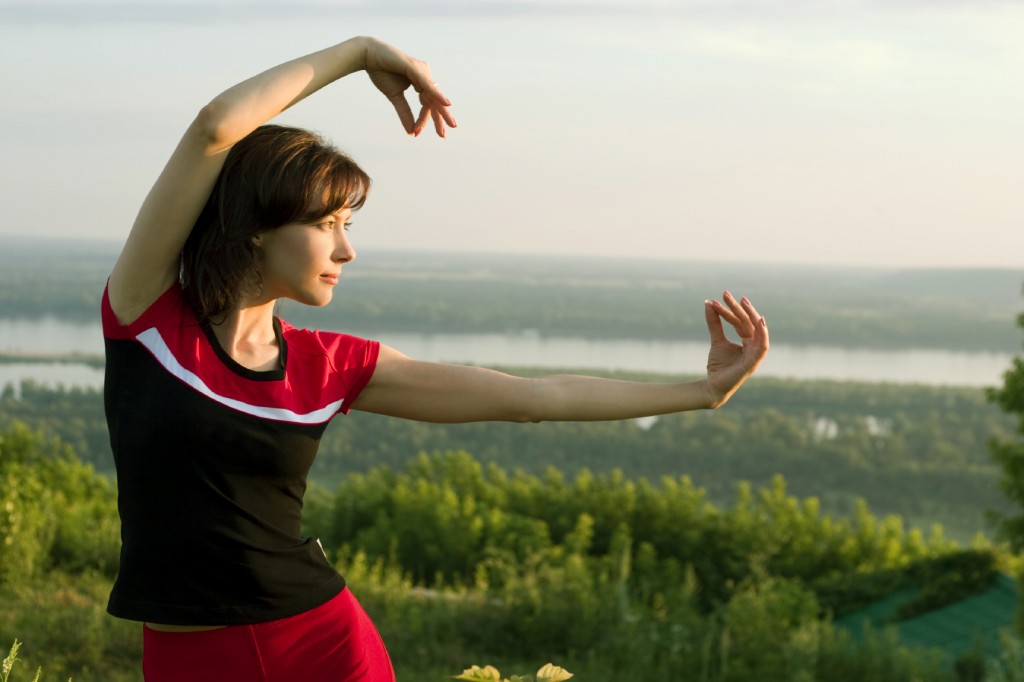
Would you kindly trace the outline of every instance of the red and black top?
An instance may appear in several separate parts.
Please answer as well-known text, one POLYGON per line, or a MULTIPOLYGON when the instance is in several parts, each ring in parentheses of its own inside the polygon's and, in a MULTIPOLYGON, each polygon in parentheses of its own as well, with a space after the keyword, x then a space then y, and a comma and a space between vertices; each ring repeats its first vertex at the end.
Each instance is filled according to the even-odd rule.
POLYGON ((339 412, 345 413, 373 375, 380 344, 347 335, 297 329, 274 318, 280 351, 280 367, 269 371, 254 371, 237 364, 220 346, 210 326, 199 324, 176 283, 131 325, 120 325, 104 291, 102 317, 106 354, 104 402, 117 473, 122 543, 119 572, 108 604, 109 613, 122 618, 168 624, 223 625, 261 622, 291 616, 322 604, 339 593, 346 583, 329 563, 316 540, 301 536, 300 519, 307 474, 328 421, 339 412))

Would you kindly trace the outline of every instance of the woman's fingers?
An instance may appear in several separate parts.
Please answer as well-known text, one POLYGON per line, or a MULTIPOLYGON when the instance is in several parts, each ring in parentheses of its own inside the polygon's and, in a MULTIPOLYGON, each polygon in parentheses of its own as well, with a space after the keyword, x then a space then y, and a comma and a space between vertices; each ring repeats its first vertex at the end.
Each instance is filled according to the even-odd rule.
POLYGON ((428 120, 432 120, 436 134, 442 138, 446 137, 446 124, 455 128, 454 119, 446 109, 439 109, 424 105, 421 109, 420 113, 414 124, 412 134, 418 136, 422 133, 427 124, 428 120))
POLYGON ((435 120, 435 125, 439 130, 445 125, 452 128, 459 127, 451 111, 451 101, 437 88, 437 84, 432 82, 431 91, 427 93, 421 93, 421 102, 430 106, 435 120))
MULTIPOLYGON (((747 297, 737 300, 729 291, 725 291, 723 295, 724 304, 717 301, 706 302, 705 311, 707 316, 714 312, 716 318, 722 318, 732 326, 743 341, 750 340, 760 335, 762 327, 766 338, 767 330, 762 317, 747 297)), ((712 330, 712 323, 709 316, 709 330, 712 330)), ((712 333, 712 339, 716 340, 716 332, 712 333)), ((722 322, 718 321, 717 325, 720 329, 722 322)))
POLYGON ((757 328, 757 339, 762 356, 768 352, 770 345, 770 339, 766 319, 761 315, 757 328))
POLYGON ((457 127, 457 123, 450 110, 451 102, 440 89, 438 85, 431 75, 429 65, 424 62, 413 59, 408 76, 414 88, 419 94, 419 100, 423 108, 418 119, 414 134, 418 136, 425 127, 428 116, 433 121, 435 130, 438 136, 444 138, 446 134, 445 126, 457 127))
MULTIPOLYGON (((739 319, 731 309, 719 301, 716 300, 711 302, 713 309, 719 317, 723 319, 736 329, 741 323, 739 319)), ((730 293, 726 291, 724 298, 727 302, 732 298, 730 293)))
POLYGON ((415 136, 419 136, 425 126, 427 121, 430 117, 430 111, 429 107, 423 106, 420 111, 413 128, 412 134, 415 136))
POLYGON ((723 292, 723 299, 733 314, 735 321, 730 320, 734 327, 741 338, 750 338, 753 334, 753 326, 750 319, 749 313, 741 302, 737 301, 729 291, 723 292))
POLYGON ((726 291, 723 296, 732 314, 732 318, 727 318, 734 327, 741 338, 746 339, 752 338, 761 322, 762 318, 750 301, 745 297, 738 301, 734 298, 730 292, 726 291))
POLYGON ((420 62, 425 70, 425 74, 421 76, 417 75, 419 81, 413 81, 415 90, 420 94, 421 102, 440 108, 451 107, 451 102, 443 93, 436 82, 431 79, 429 68, 425 63, 420 62))
POLYGON ((431 115, 437 135, 443 138, 446 136, 444 122, 438 110, 436 109, 431 109, 431 115))
POLYGON ((746 313, 749 320, 753 328, 756 329, 760 324, 762 318, 753 305, 746 297, 743 297, 740 302, 741 306, 746 313))
POLYGON ((389 98, 399 117, 403 127, 407 134, 412 135, 416 129, 416 123, 410 106, 403 94, 398 94, 389 98))
POLYGON ((415 129, 415 135, 419 135, 425 128, 428 116, 433 122, 435 131, 442 138, 446 137, 446 127, 457 127, 457 123, 450 110, 450 102, 436 87, 436 83, 431 83, 432 91, 425 91, 420 93, 420 102, 423 108, 415 129))
POLYGON ((705 313, 708 330, 712 343, 716 343, 727 340, 721 320, 720 313, 718 308, 722 305, 716 301, 705 300, 705 313))
POLYGON ((406 132, 418 137, 432 118, 437 134, 443 138, 446 134, 446 127, 457 127, 457 123, 450 110, 451 103, 434 81, 428 64, 412 57, 381 41, 372 40, 367 52, 366 69, 375 86, 391 101, 406 132), (418 93, 421 109, 418 116, 414 118, 411 106, 406 96, 410 86, 418 93))

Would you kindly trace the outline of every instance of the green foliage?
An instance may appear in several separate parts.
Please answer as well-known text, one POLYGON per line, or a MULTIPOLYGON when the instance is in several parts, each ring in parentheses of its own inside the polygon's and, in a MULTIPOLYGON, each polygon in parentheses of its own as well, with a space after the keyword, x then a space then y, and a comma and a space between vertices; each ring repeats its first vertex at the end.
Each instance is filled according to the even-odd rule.
POLYGON ((903 620, 939 608, 981 591, 988 587, 997 575, 995 554, 989 550, 974 549, 952 551, 914 561, 906 565, 884 570, 850 572, 814 581, 814 588, 825 611, 837 618, 865 607, 882 598, 905 588, 920 588, 914 598, 900 607, 893 616, 894 621, 903 620))
MULTIPOLYGON (((431 425, 359 413, 335 420, 327 430, 311 478, 332 489, 346 475, 386 464, 397 471, 420 452, 466 450, 482 461, 543 476, 549 466, 571 474, 586 466, 597 475, 621 468, 625 476, 653 480, 687 474, 717 505, 732 503, 739 479, 756 487, 770 486, 773 476, 781 473, 793 495, 818 497, 822 512, 839 517, 856 514, 856 498, 864 498, 877 513, 900 515, 908 524, 924 527, 940 522, 949 536, 965 543, 985 527, 984 511, 994 506, 1006 513, 1014 508, 997 495, 998 469, 988 453, 988 440, 1012 435, 1015 421, 985 400, 982 390, 967 389, 762 380, 753 380, 724 411, 665 416, 646 430, 634 422, 580 423, 431 425)), ((100 392, 74 389, 57 390, 26 383, 19 401, 10 390, 0 395, 0 431, 17 420, 62 439, 100 472, 112 473, 113 467, 100 392)))
POLYGON ((978 646, 955 659, 953 666, 958 682, 984 682, 986 670, 986 658, 982 647, 978 646))
POLYGON ((814 660, 818 652, 815 641, 819 635, 818 604, 814 594, 797 581, 766 577, 756 580, 748 580, 734 595, 720 612, 721 632, 717 643, 720 679, 739 682, 754 679, 776 679, 781 680, 814 679, 814 660))
POLYGON ((945 606, 977 593, 990 586, 997 574, 995 557, 991 552, 975 551, 968 551, 939 557, 929 561, 919 562, 915 566, 921 566, 920 572, 923 587, 918 595, 911 601, 901 606, 894 615, 896 620, 907 619, 945 606))
MULTIPOLYGON (((773 575, 813 583, 824 578, 851 572, 894 568, 948 551, 952 546, 939 535, 926 542, 918 531, 906 532, 896 517, 878 522, 862 504, 852 521, 841 521, 822 515, 816 499, 800 501, 788 494, 782 477, 755 495, 749 486, 741 486, 737 503, 723 510, 713 506, 688 478, 663 478, 660 486, 627 480, 620 471, 598 476, 584 470, 570 483, 553 468, 542 478, 519 472, 511 475, 493 464, 485 468, 463 451, 420 456, 401 474, 384 467, 348 478, 336 491, 329 510, 321 504, 310 509, 320 525, 309 526, 329 548, 350 547, 373 558, 393 560, 419 584, 485 584, 525 603, 532 603, 530 588, 552 571, 559 573, 550 583, 565 591, 564 600, 589 592, 613 589, 622 580, 651 594, 679 581, 689 566, 699 586, 702 609, 726 602, 733 588, 760 567, 773 575)), ((586 630, 595 614, 589 614, 579 631, 586 630)))
MULTIPOLYGON (((723 608, 705 616, 698 612, 692 580, 685 593, 660 594, 648 603, 630 596, 623 610, 600 616, 603 633, 590 647, 568 646, 566 638, 587 616, 587 604, 567 603, 547 612, 556 622, 546 626, 556 639, 523 641, 513 624, 523 613, 497 592, 474 587, 437 590, 408 590, 395 582, 398 572, 380 562, 369 572, 384 579, 384 583, 368 580, 365 558, 355 558, 355 572, 342 565, 352 585, 389 644, 399 678, 440 679, 434 668, 424 669, 428 660, 453 661, 486 658, 496 661, 495 668, 523 669, 529 659, 547 655, 561 660, 582 679, 623 679, 652 682, 668 679, 725 682, 754 679, 803 680, 877 680, 881 682, 953 682, 951 672, 937 653, 902 647, 892 634, 869 631, 857 642, 847 632, 817 618, 818 608, 813 593, 796 581, 763 576, 746 581, 723 608), (425 632, 438 634, 426 639, 425 632)), ((547 593, 550 585, 542 582, 537 588, 550 601, 557 600, 557 592, 547 593)), ((588 595, 593 602, 607 598, 607 594, 588 595)))
POLYGON ((16 423, 0 434, 0 545, 5 549, 0 556, 0 585, 35 578, 48 568, 58 567, 68 570, 94 569, 114 574, 120 550, 115 496, 109 481, 95 474, 91 467, 78 461, 69 447, 57 440, 29 430, 25 425, 16 423))
POLYGON ((987 682, 1024 682, 1024 642, 1017 636, 1007 633, 1003 633, 1003 646, 1000 656, 994 660, 988 661, 986 666, 987 682))
POLYGON ((22 655, 35 665, 40 661, 48 673, 66 678, 73 675, 78 682, 128 680, 137 679, 141 652, 141 628, 139 624, 112 618, 104 611, 111 584, 110 578, 94 573, 70 574, 54 570, 34 580, 0 588, 0 602, 9 615, 9 619, 0 619, 0 635, 10 637, 16 634, 26 642, 22 655))
MULTIPOLYGON (((22 662, 18 659, 22 643, 15 639, 9 651, 8 655, 0 664, 0 682, 9 682, 10 676, 16 664, 22 662)), ((41 666, 36 669, 35 677, 33 677, 32 682, 40 682, 43 670, 41 666)), ((72 678, 68 678, 68 682, 72 682, 72 678)))
MULTIPOLYGON (((803 679, 950 680, 951 671, 940 655, 901 647, 893 634, 869 632, 856 640, 821 617, 824 596, 836 603, 842 596, 819 586, 819 577, 878 572, 947 572, 969 578, 991 567, 986 553, 955 553, 939 534, 926 542, 919 533, 905 531, 898 519, 875 519, 862 504, 854 518, 845 522, 823 516, 815 501, 791 498, 782 479, 760 491, 744 486, 734 506, 719 510, 687 479, 664 478, 658 486, 613 474, 596 476, 584 471, 571 481, 552 470, 542 477, 482 465, 465 453, 451 452, 419 457, 404 473, 384 467, 348 478, 332 495, 317 491, 311 530, 338 552, 338 565, 389 642, 399 674, 423 671, 424 660, 460 662, 487 657, 504 670, 540 656, 560 659, 582 679, 691 680, 803 679), (441 550, 426 552, 423 542, 440 542, 474 558, 455 562, 441 550), (526 528, 531 540, 509 544, 510 528, 526 528), (414 633, 437 633, 428 641, 414 633)), ((964 581, 950 576, 943 598, 964 581)))
MULTIPOLYGON (((7 656, 0 664, 0 682, 8 682, 14 667, 19 661, 18 656, 22 643, 15 639, 11 647, 7 656)), ((42 673, 42 669, 38 668, 32 682, 39 682, 42 673)))
POLYGON ((133 678, 123 671, 135 667, 138 627, 105 615, 105 605, 120 547, 115 494, 110 482, 79 461, 66 444, 16 423, 0 432, 0 607, 0 638, 18 636, 28 643, 20 655, 31 662, 45 659, 47 672, 66 676, 72 671, 79 680, 100 679, 108 681, 133 678))
MULTIPOLYGON (((819 616, 828 595, 819 578, 912 568, 930 562, 935 572, 980 577, 987 564, 955 553, 940 534, 926 540, 894 518, 876 519, 862 503, 848 521, 825 516, 816 500, 793 498, 781 477, 766 487, 743 486, 731 507, 717 507, 687 477, 663 477, 657 485, 616 472, 598 475, 583 470, 571 480, 551 468, 543 477, 482 464, 463 452, 419 456, 404 472, 382 467, 348 478, 333 493, 314 487, 307 500, 307 525, 318 534, 389 645, 400 679, 444 679, 468 660, 487 660, 504 670, 527 670, 529 661, 557 659, 583 679, 671 680, 721 682, 755 679, 952 682, 952 672, 938 654, 903 648, 891 633, 870 631, 857 640, 819 616)), ((37 481, 37 496, 7 493, 19 519, 43 517, 53 530, 20 521, 7 537, 35 559, 11 570, 0 584, 0 637, 25 639, 24 659, 64 678, 120 682, 138 678, 140 626, 108 617, 103 610, 111 582, 107 554, 86 547, 96 544, 117 548, 113 490, 60 443, 18 425, 0 432, 0 475, 18 474, 4 481, 37 481), (90 542, 74 544, 66 536, 94 532, 90 542), (27 537, 41 538, 42 548, 30 548, 27 537), (78 524, 61 531, 62 515, 78 524)), ((1007 670, 1017 654, 1010 639, 1003 654, 1007 670)), ((946 585, 943 595, 962 586, 959 578, 946 585)))
POLYGON ((113 473, 113 464, 101 393, 95 390, 75 387, 56 389, 25 380, 21 384, 20 399, 15 399, 15 392, 9 384, 0 393, 0 430, 5 430, 15 423, 24 423, 34 430, 55 436, 72 448, 79 459, 92 464, 98 471, 113 473))
MULTIPOLYGON (((1001 469, 1000 487, 1015 507, 1014 513, 991 512, 991 516, 997 524, 1000 536, 1009 541, 1012 547, 1018 551, 1024 547, 1024 438, 1024 384, 1024 357, 1016 357, 1004 375, 1004 385, 988 392, 989 399, 999 405, 1002 410, 1016 418, 1018 434, 1015 438, 1005 437, 993 438, 990 445, 992 456, 1001 469)), ((1018 630, 1024 632, 1024 606, 1018 614, 1018 630)), ((1024 329, 1024 313, 1017 318, 1018 326, 1024 329)))
MULTIPOLYGON (((1024 506, 1024 441, 1019 436, 1024 434, 1024 357, 1016 357, 1004 375, 1003 386, 989 391, 989 398, 1008 414, 1014 416, 1017 421, 1019 437, 1015 438, 1005 437, 993 439, 991 445, 992 456, 1002 470, 1000 485, 1007 497, 1016 507, 1016 514, 993 514, 998 521, 1001 535, 1010 541, 1016 549, 1024 548, 1024 513, 1020 513, 1024 506)), ((1018 325, 1024 330, 1024 314, 1018 318, 1018 325)))
POLYGON ((335 421, 328 430, 313 474, 317 481, 333 486, 343 475, 385 464, 397 470, 419 451, 466 450, 482 461, 545 476, 548 467, 571 473, 585 467, 597 474, 622 469, 624 476, 653 480, 685 474, 706 491, 709 499, 720 505, 732 502, 739 479, 758 487, 770 486, 773 476, 782 474, 794 495, 818 497, 823 512, 839 516, 854 515, 859 497, 884 514, 894 514, 924 528, 940 522, 951 536, 965 542, 985 527, 984 510, 1000 505, 996 492, 998 470, 988 457, 987 439, 1012 432, 1012 422, 987 403, 981 390, 758 380, 750 383, 725 410, 714 413, 690 413, 663 417, 647 430, 632 422, 586 423, 427 425, 362 414, 335 421))
POLYGON ((942 661, 940 652, 909 648, 901 644, 894 630, 873 631, 867 629, 860 641, 855 643, 847 631, 824 626, 821 636, 819 654, 814 679, 824 682, 828 680, 861 680, 931 682, 952 682, 953 678, 949 669, 942 661))

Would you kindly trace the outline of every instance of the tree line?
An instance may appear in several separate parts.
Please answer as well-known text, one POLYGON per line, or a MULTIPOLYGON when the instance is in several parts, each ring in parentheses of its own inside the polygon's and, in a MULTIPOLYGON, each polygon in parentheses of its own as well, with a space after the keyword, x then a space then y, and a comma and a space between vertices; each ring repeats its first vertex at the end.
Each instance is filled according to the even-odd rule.
MULTIPOLYGON (((398 471, 421 452, 464 450, 483 462, 540 475, 552 466, 570 477, 585 467, 597 475, 619 469, 628 477, 657 481, 663 476, 688 475, 716 504, 731 504, 741 480, 758 487, 769 486, 774 476, 781 473, 794 495, 818 497, 827 513, 849 517, 861 497, 881 514, 897 514, 924 529, 940 522, 950 536, 966 543, 979 531, 987 532, 986 511, 1007 512, 1008 503, 998 488, 999 468, 990 457, 988 440, 1011 437, 1015 422, 977 389, 755 379, 723 410, 667 416, 648 426, 641 422, 431 425, 359 413, 336 418, 327 431, 311 475, 316 483, 332 488, 347 475, 385 464, 398 471)), ((94 390, 51 388, 25 383, 17 400, 11 386, 0 392, 0 427, 17 420, 60 437, 102 474, 114 472, 100 393, 94 390)), ((667 379, 650 375, 609 373, 617 378, 667 379)))

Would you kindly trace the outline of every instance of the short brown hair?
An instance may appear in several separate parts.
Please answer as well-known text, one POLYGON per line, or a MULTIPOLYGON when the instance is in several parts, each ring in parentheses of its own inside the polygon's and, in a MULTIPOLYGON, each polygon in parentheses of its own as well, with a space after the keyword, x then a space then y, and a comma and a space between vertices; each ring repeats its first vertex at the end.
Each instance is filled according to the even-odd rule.
POLYGON ((224 316, 234 308, 247 290, 258 290, 261 283, 258 250, 251 239, 258 234, 295 222, 313 222, 345 207, 355 210, 363 205, 371 184, 370 178, 353 160, 316 134, 303 129, 265 124, 234 145, 228 154, 215 186, 182 251, 181 278, 183 293, 201 321, 224 316))

